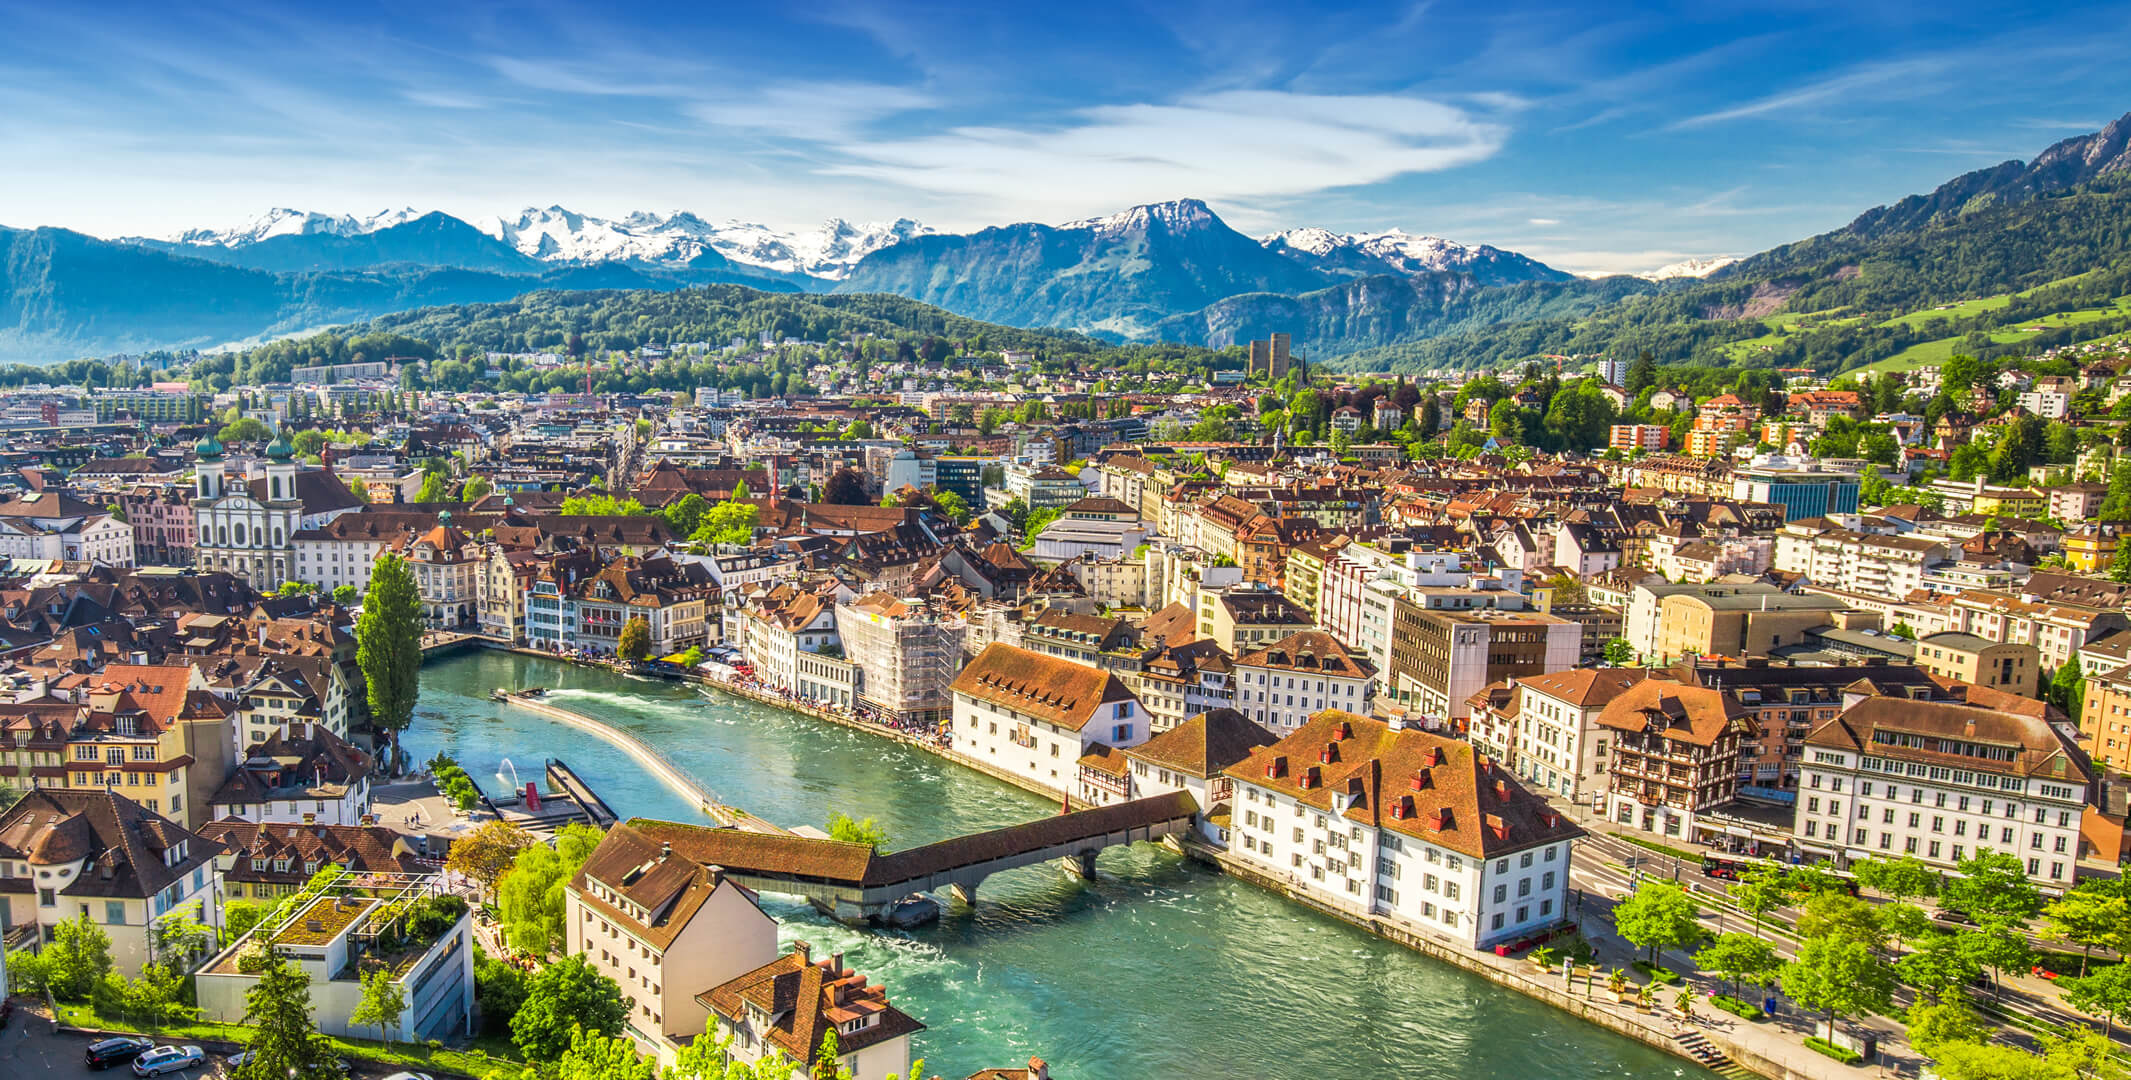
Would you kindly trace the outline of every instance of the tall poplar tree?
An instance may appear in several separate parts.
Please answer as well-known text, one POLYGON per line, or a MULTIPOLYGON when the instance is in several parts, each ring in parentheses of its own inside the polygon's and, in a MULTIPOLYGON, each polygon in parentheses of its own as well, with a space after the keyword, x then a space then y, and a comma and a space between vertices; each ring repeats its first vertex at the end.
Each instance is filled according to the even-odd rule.
POLYGON ((373 727, 389 733, 396 750, 399 734, 410 725, 418 692, 418 678, 422 661, 421 646, 422 624, 420 598, 411 568, 402 557, 387 552, 373 567, 370 584, 356 627, 358 665, 364 677, 373 727))

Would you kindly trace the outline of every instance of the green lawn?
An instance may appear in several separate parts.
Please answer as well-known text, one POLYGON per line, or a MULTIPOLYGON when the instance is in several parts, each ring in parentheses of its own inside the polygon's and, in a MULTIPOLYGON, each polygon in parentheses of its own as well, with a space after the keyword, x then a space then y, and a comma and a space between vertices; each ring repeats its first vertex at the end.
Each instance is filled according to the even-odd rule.
MULTIPOLYGON (((405 1067, 433 1073, 445 1072, 478 1078, 494 1068, 518 1065, 514 1047, 505 1039, 484 1036, 475 1040, 465 1049, 441 1048, 432 1052, 423 1046, 394 1043, 389 1052, 382 1043, 371 1040, 327 1037, 339 1054, 387 1065, 405 1067)), ((101 1015, 88 1005, 59 1005, 58 1016, 60 1024, 92 1029, 136 1032, 186 1041, 208 1041, 244 1044, 250 1042, 251 1027, 202 1021, 145 1024, 122 1016, 101 1015)))
MULTIPOLYGON (((1999 328, 1990 332, 1991 340, 1999 344, 2012 344, 2033 336, 2025 327, 2058 328, 2131 315, 2131 297, 2120 297, 2107 305, 2046 316, 1999 328)), ((1941 364, 1957 352, 1966 335, 1960 335, 1918 343, 1890 357, 1859 369, 1864 372, 1885 371, 1905 371, 1922 366, 1941 364)), ((1914 319, 1918 315, 1912 314, 1889 322, 1914 319)), ((1969 301, 1968 304, 1982 304, 1990 301, 1969 301)), ((2002 304, 2002 298, 1993 298, 2002 304)))

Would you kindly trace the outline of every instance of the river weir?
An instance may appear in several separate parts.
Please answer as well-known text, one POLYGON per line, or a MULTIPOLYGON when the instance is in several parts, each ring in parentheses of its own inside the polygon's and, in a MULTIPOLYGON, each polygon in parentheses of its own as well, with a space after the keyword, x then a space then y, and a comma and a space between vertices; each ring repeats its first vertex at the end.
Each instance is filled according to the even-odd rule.
MULTIPOLYGON (((1473 976, 1320 916, 1156 846, 1141 844, 1104 851, 1092 881, 1073 878, 1052 864, 1009 871, 988 879, 975 907, 954 906, 937 924, 909 931, 847 927, 797 899, 762 897, 786 938, 845 953, 848 963, 886 985, 896 1004, 931 1025, 916 1042, 930 1072, 952 1077, 1043 1056, 1060 1076, 1130 1079, 1163 1076, 1306 1080, 1327 1074, 1504 1080, 1603 1077, 1705 1077, 1714 1075, 1473 976)), ((476 652, 434 661, 425 669, 417 720, 404 739, 420 760, 445 750, 483 776, 509 756, 563 756, 625 816, 711 821, 691 800, 658 781, 633 755, 588 732, 489 699, 494 687, 545 686, 544 703, 596 719, 656 749, 731 804, 782 827, 821 826, 834 810, 880 820, 897 850, 1055 814, 1058 804, 886 739, 721 694, 708 702, 691 686, 650 682, 519 654, 476 652)))

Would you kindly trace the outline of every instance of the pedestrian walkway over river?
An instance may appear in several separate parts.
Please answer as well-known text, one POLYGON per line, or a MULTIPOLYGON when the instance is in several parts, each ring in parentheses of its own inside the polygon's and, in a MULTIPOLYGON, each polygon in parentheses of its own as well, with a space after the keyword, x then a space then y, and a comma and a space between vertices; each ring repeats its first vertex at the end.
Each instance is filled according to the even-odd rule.
POLYGON ((1074 859, 1073 869, 1083 877, 1093 877, 1096 854, 1110 846, 1152 841, 1190 831, 1198 805, 1189 793, 1176 792, 1128 802, 1081 810, 884 854, 866 845, 804 836, 637 821, 631 824, 700 863, 717 865, 727 877, 753 890, 803 897, 817 908, 843 919, 880 919, 894 903, 917 892, 948 891, 965 902, 972 902, 979 884, 992 874, 1061 859, 1074 859))

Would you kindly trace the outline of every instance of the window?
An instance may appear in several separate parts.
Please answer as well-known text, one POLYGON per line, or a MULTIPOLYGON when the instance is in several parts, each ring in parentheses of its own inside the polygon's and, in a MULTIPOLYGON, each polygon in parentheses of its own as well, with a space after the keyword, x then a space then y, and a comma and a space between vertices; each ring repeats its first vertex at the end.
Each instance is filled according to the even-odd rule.
POLYGON ((125 916, 125 905, 123 901, 105 901, 105 923, 112 925, 124 925, 126 921, 125 916))

